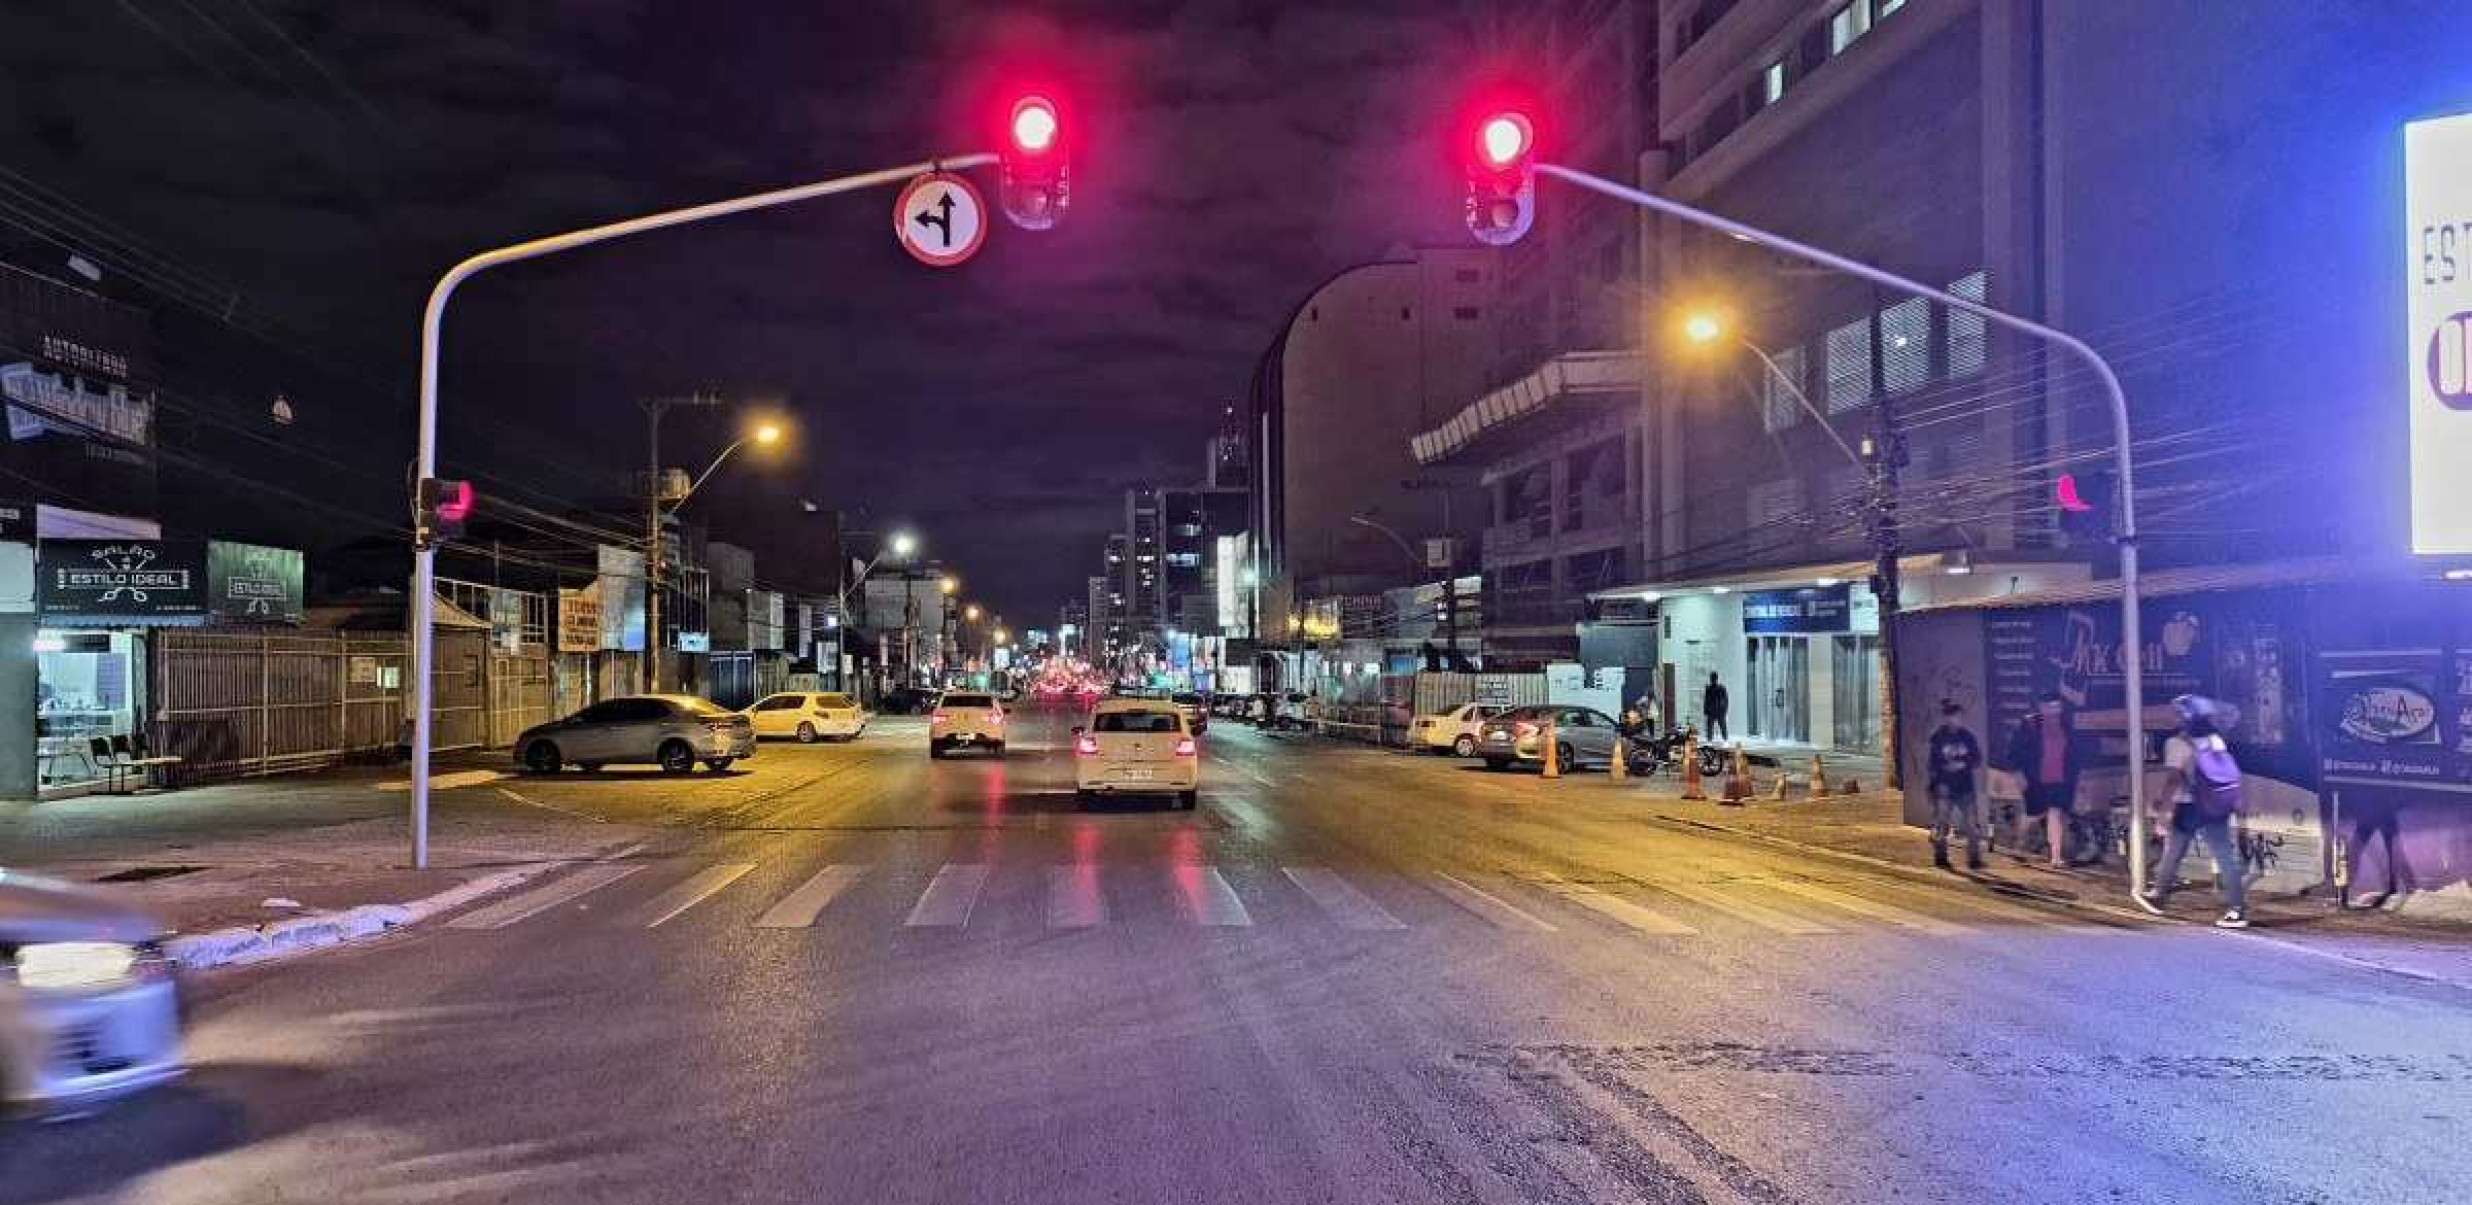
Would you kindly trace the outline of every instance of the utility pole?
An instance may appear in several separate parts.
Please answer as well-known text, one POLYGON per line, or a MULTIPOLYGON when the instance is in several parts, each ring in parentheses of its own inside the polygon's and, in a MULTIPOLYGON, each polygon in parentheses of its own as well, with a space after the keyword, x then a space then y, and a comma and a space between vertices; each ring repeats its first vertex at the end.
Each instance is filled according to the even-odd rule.
POLYGON ((1879 696, 1884 783, 1888 790, 1902 790, 1903 784, 1899 713, 1900 696, 1895 617, 1899 608, 1902 543, 1898 517, 1898 492, 1901 469, 1906 459, 1906 443, 1895 427, 1894 398, 1886 383, 1884 338, 1879 291, 1873 290, 1870 349, 1870 382, 1875 401, 1872 432, 1862 442, 1868 482, 1867 517, 1875 560, 1872 588, 1877 604, 1880 670, 1879 696))
POLYGON ((718 394, 702 393, 678 397, 639 399, 639 405, 647 417, 649 472, 646 480, 645 607, 644 668, 645 692, 656 692, 660 689, 661 619, 660 603, 665 555, 662 515, 664 496, 663 470, 659 449, 660 420, 674 407, 710 407, 722 404, 718 394))

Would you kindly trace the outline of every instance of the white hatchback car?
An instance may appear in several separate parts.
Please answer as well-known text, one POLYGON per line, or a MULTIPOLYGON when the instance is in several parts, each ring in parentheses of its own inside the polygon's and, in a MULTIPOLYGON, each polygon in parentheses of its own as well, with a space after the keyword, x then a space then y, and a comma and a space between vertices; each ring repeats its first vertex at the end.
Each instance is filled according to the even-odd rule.
POLYGON ((164 926, 93 888, 0 870, 0 1105, 41 1114, 74 1115, 108 1100, 167 1081, 182 1072, 180 1008, 172 964, 159 945, 164 926))
POLYGON ((1172 794, 1182 808, 1193 809, 1198 803, 1198 745, 1195 737, 1179 706, 1168 700, 1121 698, 1101 701, 1091 714, 1088 727, 1074 729, 1076 794, 1085 799, 1100 794, 1172 794))
POLYGON ((1411 724, 1410 741, 1412 747, 1433 752, 1446 752, 1462 757, 1473 757, 1477 751, 1483 722, 1506 709, 1502 706, 1468 703, 1437 714, 1416 716, 1411 724))
POLYGON ((931 714, 930 733, 930 754, 932 758, 941 758, 951 751, 962 748, 982 748, 1001 756, 1006 748, 1006 711, 994 694, 986 691, 949 691, 939 699, 931 714))
POLYGON ((851 740, 863 735, 869 718, 862 708, 846 694, 793 692, 764 697, 746 710, 757 737, 791 737, 804 744, 822 739, 851 740))

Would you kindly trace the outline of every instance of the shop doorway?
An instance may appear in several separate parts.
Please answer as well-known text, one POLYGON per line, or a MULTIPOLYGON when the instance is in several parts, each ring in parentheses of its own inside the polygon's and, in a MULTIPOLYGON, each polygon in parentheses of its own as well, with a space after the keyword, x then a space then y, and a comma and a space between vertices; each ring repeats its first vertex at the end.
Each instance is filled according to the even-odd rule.
POLYGON ((1832 688, 1833 740, 1835 748, 1851 752, 1878 752, 1880 744, 1880 661, 1878 637, 1869 635, 1841 635, 1834 637, 1832 648, 1832 688))
POLYGON ((1753 636, 1749 638, 1747 717, 1749 735, 1764 740, 1789 743, 1809 743, 1809 639, 1798 636, 1753 636))

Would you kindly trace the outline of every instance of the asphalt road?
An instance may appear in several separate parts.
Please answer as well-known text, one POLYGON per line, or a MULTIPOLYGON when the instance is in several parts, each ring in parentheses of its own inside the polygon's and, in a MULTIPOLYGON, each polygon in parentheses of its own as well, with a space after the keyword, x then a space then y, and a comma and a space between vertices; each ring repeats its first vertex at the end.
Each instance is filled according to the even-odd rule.
POLYGON ((1202 808, 1076 805, 1061 717, 1021 718, 1007 759, 930 762, 916 721, 887 721, 854 745, 770 746, 739 773, 683 779, 619 772, 506 782, 527 804, 664 825, 658 840, 390 940, 200 982, 187 1080, 86 1122, 0 1132, 0 1201, 1166 1202, 2460 1201, 2472 1194, 2472 995, 2234 934, 2071 913, 1665 824, 1603 792, 1583 797, 1525 775, 1223 727, 1206 737, 1202 808))

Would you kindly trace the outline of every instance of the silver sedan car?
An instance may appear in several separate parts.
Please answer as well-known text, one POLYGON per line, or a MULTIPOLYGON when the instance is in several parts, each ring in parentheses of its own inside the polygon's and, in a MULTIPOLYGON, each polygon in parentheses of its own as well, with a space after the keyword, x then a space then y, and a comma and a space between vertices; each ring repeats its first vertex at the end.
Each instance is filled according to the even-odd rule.
POLYGON ((176 1077, 183 1070, 178 992, 172 966, 159 945, 165 929, 152 918, 90 888, 0 869, 0 1102, 10 1110, 67 1116, 176 1077))
POLYGON ((755 730, 749 717, 693 695, 640 695, 614 698, 595 703, 566 718, 530 728, 518 736, 513 748, 519 766, 532 773, 553 773, 569 763, 594 771, 607 763, 654 763, 668 773, 686 773, 699 761, 715 773, 756 752, 755 730))

